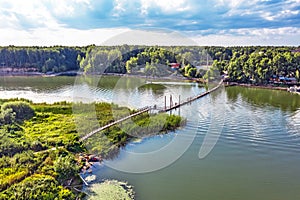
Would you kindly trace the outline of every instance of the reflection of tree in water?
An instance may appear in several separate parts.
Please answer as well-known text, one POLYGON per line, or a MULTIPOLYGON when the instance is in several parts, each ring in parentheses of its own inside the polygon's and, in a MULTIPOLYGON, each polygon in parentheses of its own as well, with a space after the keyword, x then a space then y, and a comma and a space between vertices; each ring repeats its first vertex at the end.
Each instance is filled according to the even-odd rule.
POLYGON ((236 87, 228 87, 226 90, 228 99, 233 102, 237 101, 239 96, 245 101, 253 105, 264 107, 267 106, 271 106, 279 108, 285 111, 295 111, 300 108, 300 99, 299 95, 288 93, 284 91, 270 90, 266 89, 252 88, 247 88, 235 86, 236 87))
POLYGON ((153 92, 155 94, 163 94, 165 89, 167 88, 165 86, 160 84, 149 83, 144 85, 143 85, 138 88, 139 91, 149 91, 149 90, 153 92))

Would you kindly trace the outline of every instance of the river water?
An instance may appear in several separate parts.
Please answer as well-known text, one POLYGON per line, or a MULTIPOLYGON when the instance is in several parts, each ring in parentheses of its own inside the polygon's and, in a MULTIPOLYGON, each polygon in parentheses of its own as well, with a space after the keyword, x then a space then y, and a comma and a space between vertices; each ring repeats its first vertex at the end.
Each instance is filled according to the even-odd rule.
MULTIPOLYGON (((134 186, 137 199, 145 200, 162 199, 226 199, 230 200, 239 199, 266 199, 279 200, 286 199, 293 200, 300 199, 300 96, 281 91, 237 87, 221 88, 221 89, 173 112, 175 114, 179 114, 187 119, 187 123, 185 127, 165 135, 154 136, 133 142, 122 148, 118 157, 111 161, 105 161, 96 173, 99 180, 107 178, 127 181, 134 186)), ((103 101, 112 102, 128 106, 132 108, 140 108, 146 105, 164 106, 164 97, 167 96, 167 105, 171 94, 174 103, 186 98, 202 92, 206 90, 198 84, 155 80, 151 81, 155 86, 143 89, 142 85, 151 82, 144 79, 124 77, 94 77, 86 78, 64 77, 0 77, 0 98, 27 98, 34 102, 79 101, 103 101)))

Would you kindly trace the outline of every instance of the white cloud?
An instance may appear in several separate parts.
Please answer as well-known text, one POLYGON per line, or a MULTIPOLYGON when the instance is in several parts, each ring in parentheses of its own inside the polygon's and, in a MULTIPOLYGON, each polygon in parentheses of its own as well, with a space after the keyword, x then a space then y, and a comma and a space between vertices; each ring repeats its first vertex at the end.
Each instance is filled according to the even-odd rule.
POLYGON ((243 0, 215 0, 215 6, 219 7, 218 6, 222 7, 226 6, 225 7, 235 8, 237 7, 245 1, 243 0))
POLYGON ((170 32, 168 36, 165 32, 160 32, 152 33, 148 31, 136 30, 138 31, 132 31, 129 29, 121 29, 117 28, 107 29, 101 29, 81 30, 61 27, 56 29, 42 28, 38 28, 28 31, 9 28, 0 29, 1 34, 0 41, 0 46, 12 45, 31 46, 49 46, 58 45, 79 46, 83 46, 91 44, 102 45, 134 44, 161 45, 186 45, 188 42, 200 45, 232 46, 251 45, 291 45, 295 46, 300 44, 300 28, 288 27, 273 29, 233 29, 221 31, 207 35, 210 31, 213 32, 213 30, 201 31, 197 31, 198 35, 192 31, 189 32, 184 35, 170 32))
POLYGON ((18 20, 16 16, 10 13, 6 14, 5 15, 0 7, 0 28, 10 27, 13 28, 17 28, 18 26, 19 21, 18 20))
POLYGON ((242 7, 246 7, 250 8, 247 10, 250 10, 254 8, 261 2, 267 1, 269 0, 250 0, 252 1, 246 0, 213 0, 212 2, 214 3, 215 7, 224 7, 228 8, 234 12, 242 7))
POLYGON ((130 12, 138 11, 140 13, 137 13, 145 16, 145 15, 149 14, 149 10, 151 9, 159 11, 164 13, 165 14, 181 12, 187 11, 191 9, 191 2, 188 0, 175 0, 177 1, 171 0, 114 0, 114 4, 113 15, 115 16, 119 16, 123 14, 123 13, 130 12))
POLYGON ((289 37, 297 35, 299 36, 300 34, 300 28, 290 27, 283 27, 281 28, 273 28, 275 29, 267 28, 263 28, 257 29, 259 28, 245 29, 232 29, 225 31, 228 33, 234 35, 242 36, 259 37, 267 39, 272 38, 278 38, 282 39, 282 43, 283 42, 289 38, 289 37))
POLYGON ((87 11, 87 9, 92 9, 90 2, 90 0, 43 0, 30 0, 30 2, 22 0, 0 0, 0 15, 1 19, 0 23, 0 27, 13 28, 19 27, 21 29, 28 29, 36 27, 40 27, 57 28, 65 25, 59 23, 56 17, 71 17, 75 15, 79 15, 87 11))
POLYGON ((86 12, 87 9, 93 9, 91 5, 91 0, 44 0, 42 4, 47 5, 48 10, 52 11, 56 16, 65 17, 71 17, 75 15, 77 15, 83 12, 86 12))
POLYGON ((103 45, 120 45, 124 44, 135 45, 158 45, 167 46, 169 45, 173 46, 178 45, 182 45, 186 46, 188 45, 192 46, 197 44, 192 40, 192 39, 183 34, 179 32, 170 30, 163 29, 157 30, 129 30, 118 35, 116 35, 103 43, 103 45))
POLYGON ((176 0, 178 1, 170 0, 141 0, 141 10, 143 14, 147 14, 149 9, 152 8, 158 8, 165 13, 170 13, 186 11, 190 9, 191 9, 190 4, 188 0, 176 0))
POLYGON ((19 46, 51 46, 56 45, 79 46, 83 46, 93 44, 101 45, 105 41, 116 35, 124 32, 129 29, 120 29, 116 28, 112 29, 103 29, 81 30, 61 27, 61 28, 52 29, 46 28, 39 28, 33 29, 29 31, 14 29, 10 28, 0 29, 1 34, 0 41, 0 46, 14 45, 19 46))
POLYGON ((114 4, 113 15, 114 17, 118 17, 119 16, 126 11, 126 5, 128 2, 128 0, 114 0, 114 4))
POLYGON ((6 19, 6 24, 2 25, 2 27, 12 28, 13 27, 17 27, 21 28, 22 27, 22 23, 24 22, 23 26, 33 27, 38 26, 42 26, 55 28, 60 26, 56 21, 54 17, 51 14, 46 6, 39 0, 31 0, 30 4, 27 1, 19 0, 12 1, 8 0, 1 0, 0 16, 3 17, 1 21, 6 19))
POLYGON ((202 36, 200 35, 192 37, 199 45, 213 45, 220 46, 218 45, 227 46, 237 46, 268 45, 282 45, 295 46, 299 45, 300 41, 300 28, 290 27, 284 27, 280 28, 273 29, 267 28, 237 29, 232 29, 220 31, 209 35, 202 36))
POLYGON ((265 19, 271 21, 279 19, 282 19, 293 16, 293 15, 297 15, 299 14, 299 10, 293 10, 295 11, 289 10, 283 10, 279 12, 274 14, 270 12, 264 12, 260 15, 265 19))

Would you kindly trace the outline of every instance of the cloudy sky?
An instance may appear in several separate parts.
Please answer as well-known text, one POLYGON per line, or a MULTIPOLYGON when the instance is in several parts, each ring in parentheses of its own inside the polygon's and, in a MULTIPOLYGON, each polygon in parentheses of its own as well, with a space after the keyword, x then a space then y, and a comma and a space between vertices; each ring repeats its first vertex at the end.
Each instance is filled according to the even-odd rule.
POLYGON ((239 45, 287 45, 300 46, 300 0, 183 0, 0 0, 0 45, 83 45, 94 44, 98 45, 116 35, 133 30, 165 29, 169 31, 175 31, 191 39, 200 45, 222 45, 226 46, 239 45))

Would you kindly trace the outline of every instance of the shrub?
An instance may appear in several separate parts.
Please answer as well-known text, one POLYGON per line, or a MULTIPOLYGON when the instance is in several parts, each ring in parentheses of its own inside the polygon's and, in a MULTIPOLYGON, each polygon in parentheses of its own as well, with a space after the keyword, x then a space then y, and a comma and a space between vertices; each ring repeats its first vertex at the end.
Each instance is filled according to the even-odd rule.
POLYGON ((54 163, 54 169, 57 174, 57 178, 62 185, 68 178, 72 177, 78 173, 79 169, 79 167, 74 163, 76 163, 73 157, 72 157, 68 155, 64 157, 62 156, 60 156, 54 163))
POLYGON ((15 120, 18 122, 22 122, 33 117, 35 113, 33 109, 29 104, 30 103, 19 101, 14 101, 12 102, 8 102, 4 103, 1 107, 1 116, 2 116, 5 123, 11 123, 15 120))

